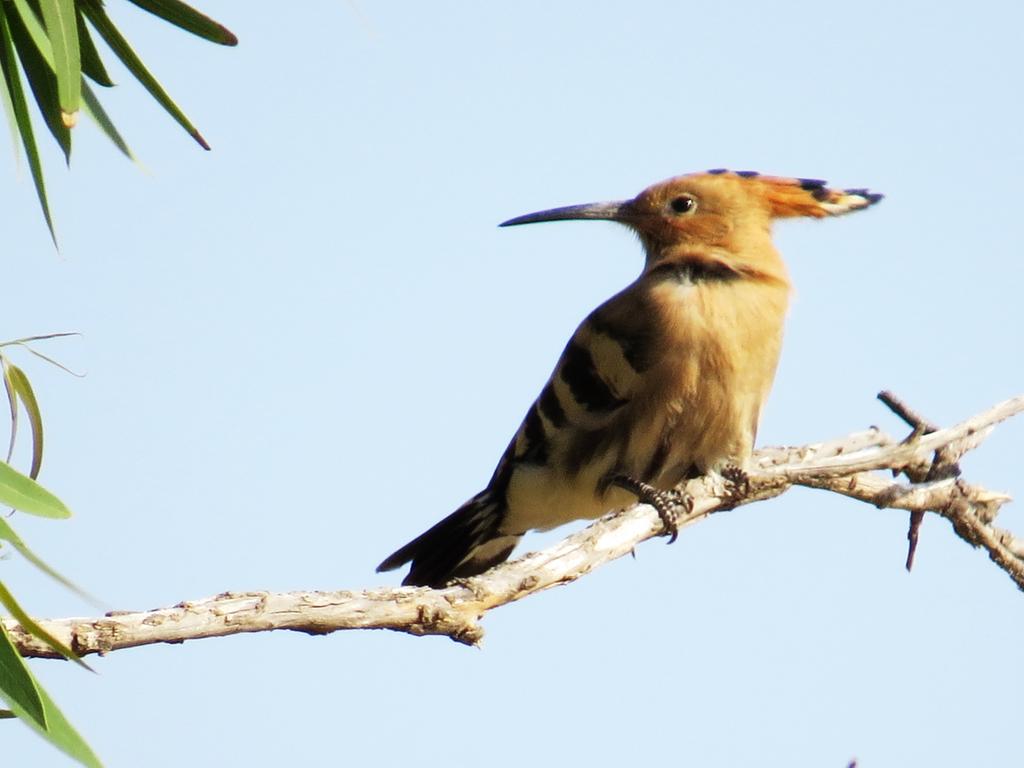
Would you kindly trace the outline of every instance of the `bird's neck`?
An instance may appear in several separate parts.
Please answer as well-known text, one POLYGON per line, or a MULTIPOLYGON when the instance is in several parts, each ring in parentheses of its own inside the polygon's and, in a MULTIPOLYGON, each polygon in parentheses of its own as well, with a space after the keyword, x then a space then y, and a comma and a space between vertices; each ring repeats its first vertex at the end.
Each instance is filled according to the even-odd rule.
POLYGON ((788 288, 789 282, 782 259, 771 244, 767 243, 755 249, 738 250, 717 246, 702 246, 682 244, 656 249, 648 248, 644 274, 654 278, 662 277, 693 284, 747 280, 776 284, 780 287, 788 288))

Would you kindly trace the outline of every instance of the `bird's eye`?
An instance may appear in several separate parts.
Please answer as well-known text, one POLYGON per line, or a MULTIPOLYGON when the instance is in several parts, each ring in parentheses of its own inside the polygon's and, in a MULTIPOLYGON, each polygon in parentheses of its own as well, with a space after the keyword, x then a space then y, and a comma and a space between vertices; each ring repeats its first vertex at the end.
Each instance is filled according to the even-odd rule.
POLYGON ((670 207, 675 214, 682 214, 691 213, 695 211, 697 207, 697 200, 693 197, 689 195, 681 195, 671 200, 670 207))

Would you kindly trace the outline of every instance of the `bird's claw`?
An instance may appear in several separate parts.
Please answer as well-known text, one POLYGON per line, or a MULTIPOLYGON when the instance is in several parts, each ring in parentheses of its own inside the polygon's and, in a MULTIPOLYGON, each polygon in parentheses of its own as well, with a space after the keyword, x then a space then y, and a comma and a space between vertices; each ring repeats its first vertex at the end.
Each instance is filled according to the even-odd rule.
POLYGON ((731 464, 726 466, 722 469, 720 474, 726 483, 726 495, 729 502, 735 503, 745 498, 749 495, 751 488, 750 478, 747 472, 737 465, 731 464))
POLYGON ((678 537, 680 516, 678 511, 681 507, 686 514, 693 510, 693 497, 681 490, 675 489, 664 491, 649 484, 627 476, 619 476, 613 479, 612 483, 633 493, 637 496, 638 502, 651 505, 656 511, 664 527, 664 535, 669 536, 669 544, 674 543, 678 537))

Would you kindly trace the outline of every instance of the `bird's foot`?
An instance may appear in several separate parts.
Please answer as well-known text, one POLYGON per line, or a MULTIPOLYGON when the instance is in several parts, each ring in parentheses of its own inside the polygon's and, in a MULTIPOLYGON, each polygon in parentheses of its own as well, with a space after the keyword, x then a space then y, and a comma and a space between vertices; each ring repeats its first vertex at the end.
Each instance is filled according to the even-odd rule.
POLYGON ((625 475, 619 475, 612 479, 611 484, 635 494, 640 503, 649 504, 655 508, 664 527, 664 534, 670 536, 669 544, 673 543, 678 537, 678 524, 680 507, 686 514, 693 510, 693 498, 683 491, 676 489, 665 491, 659 489, 647 483, 625 475))
POLYGON ((732 508, 737 503, 749 495, 751 486, 749 474, 736 464, 730 464, 721 469, 720 473, 725 483, 726 498, 724 500, 728 506, 722 507, 727 509, 732 508))

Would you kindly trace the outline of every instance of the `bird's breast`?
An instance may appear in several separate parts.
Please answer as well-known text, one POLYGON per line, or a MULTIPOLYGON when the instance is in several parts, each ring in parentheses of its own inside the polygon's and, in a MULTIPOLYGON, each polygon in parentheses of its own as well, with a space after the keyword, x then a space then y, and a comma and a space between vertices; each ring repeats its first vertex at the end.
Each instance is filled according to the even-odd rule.
POLYGON ((787 285, 743 280, 707 282, 689 286, 660 285, 651 292, 659 314, 665 356, 652 371, 647 404, 651 411, 652 430, 661 432, 669 455, 660 468, 657 485, 674 485, 690 468, 702 473, 730 463, 744 464, 751 452, 761 409, 772 383, 779 356, 788 290, 787 285))
POLYGON ((515 459, 508 476, 506 533, 551 528, 573 519, 592 519, 635 500, 632 495, 608 484, 609 477, 622 473, 668 490, 688 475, 718 469, 731 462, 742 466, 750 456, 760 411, 772 380, 780 347, 787 292, 775 286, 744 285, 742 281, 690 282, 667 280, 651 285, 638 284, 603 305, 580 327, 513 445, 515 459))

